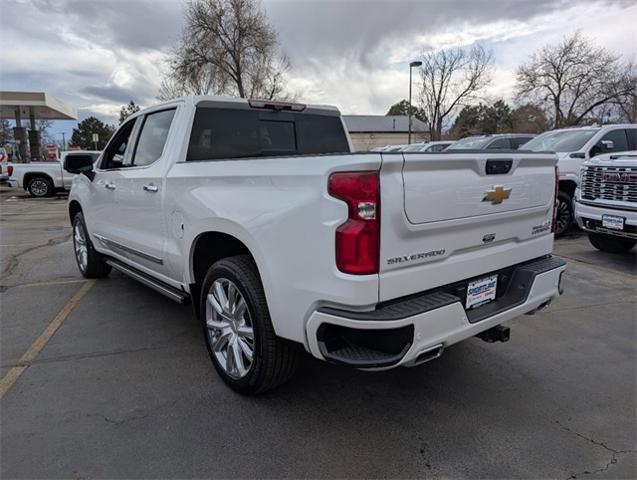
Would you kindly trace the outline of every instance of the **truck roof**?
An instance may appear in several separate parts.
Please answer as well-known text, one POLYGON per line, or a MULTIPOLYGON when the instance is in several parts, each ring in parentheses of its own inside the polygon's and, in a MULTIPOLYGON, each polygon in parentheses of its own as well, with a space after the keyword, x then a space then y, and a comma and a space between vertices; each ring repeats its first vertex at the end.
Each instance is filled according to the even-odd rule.
POLYGON ((166 106, 184 103, 197 107, 198 106, 212 108, 241 109, 268 109, 276 111, 288 111, 319 114, 334 116, 340 116, 340 112, 338 108, 330 105, 314 104, 307 104, 295 102, 290 102, 269 100, 240 98, 227 96, 197 95, 199 96, 185 96, 159 103, 141 110, 128 118, 132 118, 142 115, 148 111, 157 109, 166 106))
POLYGON ((622 124, 607 124, 601 125, 593 124, 595 125, 582 126, 568 127, 550 130, 546 131, 567 131, 590 130, 601 130, 607 128, 622 128, 637 127, 637 124, 624 123, 622 124))

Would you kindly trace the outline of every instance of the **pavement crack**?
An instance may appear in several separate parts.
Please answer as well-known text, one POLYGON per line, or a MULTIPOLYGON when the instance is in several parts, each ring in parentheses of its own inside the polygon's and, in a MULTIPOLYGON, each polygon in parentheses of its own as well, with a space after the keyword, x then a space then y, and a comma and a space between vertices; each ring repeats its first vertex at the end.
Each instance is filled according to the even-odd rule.
POLYGON ((102 418, 105 422, 119 426, 132 421, 139 420, 146 418, 150 416, 149 412, 139 415, 134 415, 121 419, 117 419, 111 418, 103 414, 99 413, 91 414, 87 414, 87 417, 97 417, 102 418))
POLYGON ((3 268, 2 273, 3 277, 6 278, 13 274, 13 273, 19 264, 21 256, 39 249, 58 245, 64 243, 70 239, 73 233, 69 233, 62 236, 49 239, 46 243, 33 246, 17 253, 8 255, 8 264, 3 268))
POLYGON ((611 457, 604 467, 594 470, 586 470, 576 473, 570 475, 567 480, 578 478, 578 475, 586 475, 603 472, 609 469, 613 465, 617 464, 618 460, 618 455, 637 452, 637 450, 616 450, 611 448, 604 443, 593 439, 582 434, 564 425, 558 420, 554 421, 560 428, 581 438, 586 441, 604 449, 611 454, 611 457))
POLYGON ((98 352, 62 355, 48 358, 39 359, 29 362, 19 362, 0 365, 1 368, 10 368, 24 366, 28 367, 34 365, 70 361, 80 360, 118 355, 125 354, 142 352, 152 350, 166 349, 175 347, 174 343, 170 343, 129 349, 118 349, 98 352))

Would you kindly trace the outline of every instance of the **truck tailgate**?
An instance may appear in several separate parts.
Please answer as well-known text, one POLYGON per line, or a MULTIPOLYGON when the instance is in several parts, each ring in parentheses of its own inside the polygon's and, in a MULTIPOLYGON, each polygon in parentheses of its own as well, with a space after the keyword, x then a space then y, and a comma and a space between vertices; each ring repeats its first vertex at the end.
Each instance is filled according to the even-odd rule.
POLYGON ((381 246, 379 300, 383 301, 419 292, 486 273, 551 253, 553 237, 550 230, 555 190, 555 166, 558 159, 552 154, 524 153, 454 153, 429 154, 384 154, 381 175, 381 246))
POLYGON ((404 194, 404 210, 410 223, 418 224, 493 214, 518 210, 524 216, 524 209, 549 205, 553 196, 555 177, 554 168, 546 168, 551 164, 536 158, 513 158, 509 155, 472 155, 468 154, 416 155, 406 155, 403 170, 404 194), (507 174, 487 174, 485 170, 487 162, 495 169, 510 169, 507 174))

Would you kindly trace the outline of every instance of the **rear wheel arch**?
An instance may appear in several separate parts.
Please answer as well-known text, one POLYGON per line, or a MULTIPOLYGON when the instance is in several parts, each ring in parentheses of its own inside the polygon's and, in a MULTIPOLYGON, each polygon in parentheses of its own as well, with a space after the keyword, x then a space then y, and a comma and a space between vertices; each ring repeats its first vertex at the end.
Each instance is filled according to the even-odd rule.
MULTIPOLYGON (((190 284, 191 296, 193 300, 199 298, 201 286, 210 266, 221 259, 239 255, 249 255, 255 263, 258 271, 258 264, 252 253, 245 243, 233 235, 217 231, 210 231, 199 234, 194 240, 191 247, 189 259, 190 279, 192 283, 190 284)), ((193 306, 198 305, 198 301, 193 301, 193 306)), ((198 317, 200 312, 196 308, 195 312, 198 317)), ((259 276, 262 278, 259 271, 259 276)))
POLYGON ((28 187, 28 183, 34 178, 39 178, 37 177, 43 178, 49 181, 54 188, 55 188, 55 184, 54 184, 53 180, 49 174, 42 172, 27 172, 23 177, 23 188, 26 190, 28 187))

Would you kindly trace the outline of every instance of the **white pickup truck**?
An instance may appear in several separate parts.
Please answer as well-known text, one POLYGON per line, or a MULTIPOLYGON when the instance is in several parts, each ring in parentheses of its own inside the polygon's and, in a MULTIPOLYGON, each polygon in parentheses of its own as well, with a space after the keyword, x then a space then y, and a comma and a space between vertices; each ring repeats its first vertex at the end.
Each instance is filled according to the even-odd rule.
POLYGON ((612 125, 577 127, 553 130, 541 134, 519 148, 532 151, 553 151, 558 155, 559 185, 557 213, 555 231, 556 237, 566 233, 574 220, 574 209, 575 191, 579 184, 580 170, 585 160, 604 154, 637 149, 637 124, 616 124, 612 125))
POLYGON ((499 324, 542 308, 560 293, 564 261, 551 255, 557 160, 555 154, 514 152, 398 153, 353 152, 338 109, 331 107, 211 97, 186 97, 133 114, 115 134, 96 163, 66 160, 68 172, 76 173, 69 198, 69 212, 74 231, 75 257, 84 277, 105 277, 113 267, 183 304, 191 301, 200 319, 211 360, 223 380, 238 392, 259 393, 284 382, 291 374, 302 349, 321 359, 368 370, 416 365, 438 357, 447 346, 479 334, 485 341, 508 340, 509 330, 499 324))
POLYGON ((64 172, 64 163, 67 157, 82 157, 94 161, 99 157, 100 151, 77 150, 69 151, 63 152, 60 160, 55 160, 38 162, 20 163, 12 163, 12 171, 8 178, 9 185, 13 187, 22 188, 30 193, 33 197, 47 197, 52 196, 57 192, 71 189, 72 176, 64 172))
POLYGON ((614 253, 623 253, 637 245, 637 150, 597 156, 585 162, 581 171, 581 179, 576 194, 575 216, 580 227, 587 232, 591 244, 599 250, 614 253))

